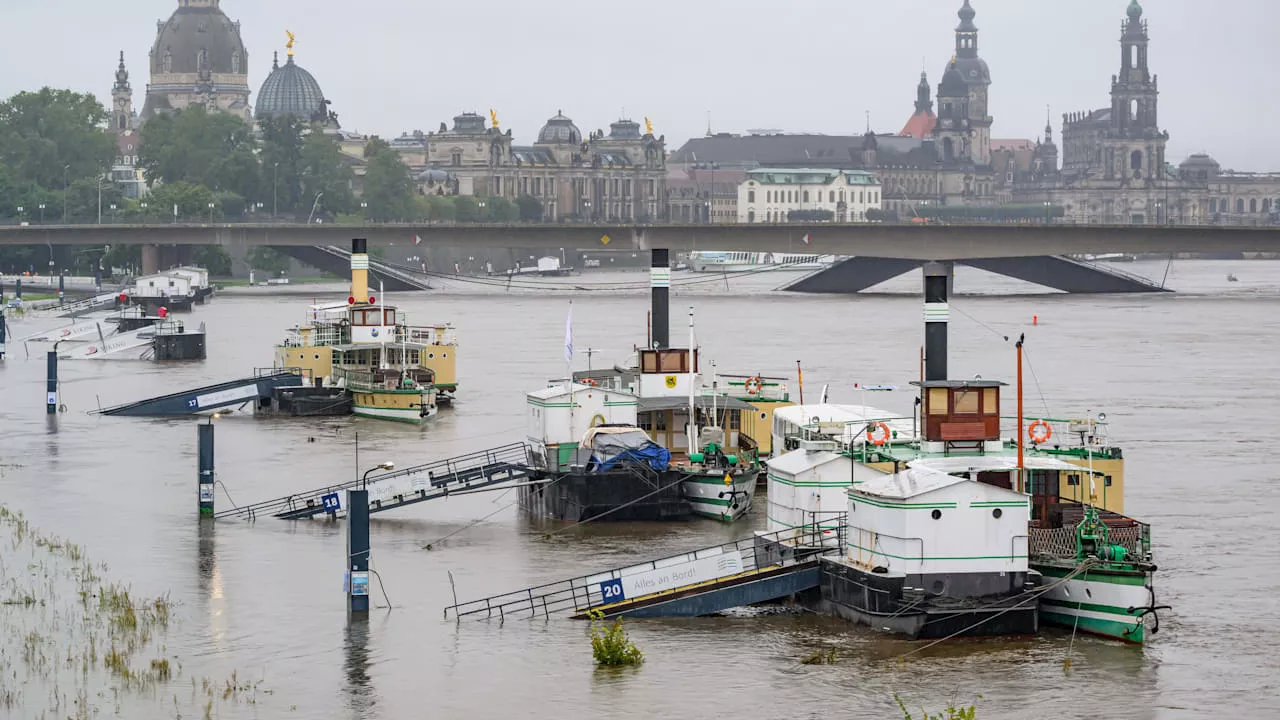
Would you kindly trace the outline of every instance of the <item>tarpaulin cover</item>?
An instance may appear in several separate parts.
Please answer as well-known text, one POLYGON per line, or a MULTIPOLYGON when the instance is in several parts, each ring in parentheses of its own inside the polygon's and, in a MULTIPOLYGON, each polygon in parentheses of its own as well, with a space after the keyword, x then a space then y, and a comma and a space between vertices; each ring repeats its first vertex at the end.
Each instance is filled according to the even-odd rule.
POLYGON ((671 456, 669 451, 652 442, 644 431, 637 429, 620 432, 596 433, 590 433, 589 438, 592 455, 588 468, 593 471, 607 471, 622 461, 647 464, 656 471, 663 471, 668 468, 671 456))

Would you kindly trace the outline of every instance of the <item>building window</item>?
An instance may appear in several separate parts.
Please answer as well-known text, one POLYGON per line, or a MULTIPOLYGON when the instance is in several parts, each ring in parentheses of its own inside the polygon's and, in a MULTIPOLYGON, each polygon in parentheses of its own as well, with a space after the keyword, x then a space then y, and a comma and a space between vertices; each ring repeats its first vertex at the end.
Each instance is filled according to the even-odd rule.
POLYGON ((241 71, 241 59, 239 51, 234 51, 232 57, 232 74, 239 74, 241 71))
POLYGON ((1249 209, 1250 213, 1255 213, 1258 211, 1257 200, 1256 198, 1250 198, 1249 209))
POLYGON ((748 190, 747 195, 747 201, 751 203, 755 202, 755 190, 748 190))
POLYGON ((809 200, 809 194, 808 190, 803 192, 803 197, 802 202, 808 202, 809 200))
POLYGON ((1224 213, 1228 211, 1228 201, 1224 198, 1225 199, 1220 199, 1219 203, 1218 212, 1224 213))
POLYGON ((835 191, 830 191, 829 194, 829 200, 828 202, 832 203, 836 202, 835 197, 835 191))
POLYGON ((533 194, 536 196, 541 196, 542 192, 542 178, 534 178, 533 185, 533 194))
POLYGON ((462 153, 456 150, 451 153, 451 166, 461 166, 462 162, 462 153))
POLYGON ((1244 213, 1244 202, 1243 198, 1238 198, 1236 202, 1236 213, 1244 213))
POLYGON ((749 209, 747 216, 747 223, 755 223, 755 213, 754 209, 749 209))
POLYGON ((1269 212, 1271 205, 1271 199, 1263 199, 1262 204, 1262 212, 1269 212))

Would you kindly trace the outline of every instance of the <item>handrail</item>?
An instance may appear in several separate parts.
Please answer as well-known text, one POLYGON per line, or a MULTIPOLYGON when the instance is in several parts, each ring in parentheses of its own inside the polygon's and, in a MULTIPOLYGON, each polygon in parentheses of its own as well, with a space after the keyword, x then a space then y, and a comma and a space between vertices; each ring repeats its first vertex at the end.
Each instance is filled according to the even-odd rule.
POLYGON ((805 562, 819 556, 841 551, 845 524, 842 512, 842 520, 837 531, 840 542, 836 548, 824 543, 822 535, 834 528, 813 527, 799 538, 806 542, 797 542, 797 537, 783 537, 783 532, 794 532, 794 529, 767 533, 591 574, 534 586, 516 591, 448 606, 444 611, 446 619, 452 614, 456 618, 472 615, 497 616, 504 619, 508 614, 529 613, 528 617, 547 616, 556 611, 567 610, 585 612, 612 602, 606 602, 600 584, 612 580, 737 551, 742 553, 743 566, 731 573, 709 580, 704 578, 692 585, 677 586, 663 591, 675 591, 698 584, 722 580, 751 573, 791 566, 805 562))

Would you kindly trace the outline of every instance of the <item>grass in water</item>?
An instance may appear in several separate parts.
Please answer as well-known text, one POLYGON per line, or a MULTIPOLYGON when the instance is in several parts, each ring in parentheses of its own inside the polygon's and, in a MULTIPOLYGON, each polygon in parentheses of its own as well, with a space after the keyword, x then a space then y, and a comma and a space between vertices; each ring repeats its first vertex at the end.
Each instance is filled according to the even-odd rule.
POLYGON ((617 619, 610 623, 603 622, 603 612, 595 611, 591 613, 591 640, 593 655, 597 664, 601 666, 620 666, 641 664, 644 660, 643 652, 631 641, 623 628, 621 619, 617 619))
MULTIPOLYGON (((976 720, 976 706, 958 707, 953 703, 941 713, 930 714, 922 710, 921 720, 976 720)), ((913 716, 901 698, 895 693, 894 699, 903 713, 904 720, 914 720, 913 716)))

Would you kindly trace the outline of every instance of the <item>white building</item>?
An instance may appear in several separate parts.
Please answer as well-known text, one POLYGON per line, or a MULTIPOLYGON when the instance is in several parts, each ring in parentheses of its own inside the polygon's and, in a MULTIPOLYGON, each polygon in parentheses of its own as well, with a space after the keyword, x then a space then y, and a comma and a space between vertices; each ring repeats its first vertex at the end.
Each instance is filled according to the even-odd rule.
POLYGON ((867 211, 881 208, 881 188, 879 179, 869 172, 857 170, 786 168, 764 168, 750 171, 739 187, 738 206, 738 222, 743 223, 777 223, 802 220, 806 221, 823 220, 841 223, 852 222, 867 222, 867 211))

